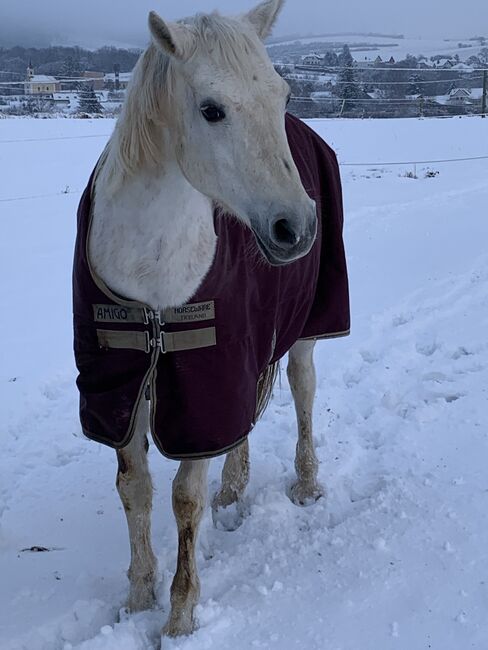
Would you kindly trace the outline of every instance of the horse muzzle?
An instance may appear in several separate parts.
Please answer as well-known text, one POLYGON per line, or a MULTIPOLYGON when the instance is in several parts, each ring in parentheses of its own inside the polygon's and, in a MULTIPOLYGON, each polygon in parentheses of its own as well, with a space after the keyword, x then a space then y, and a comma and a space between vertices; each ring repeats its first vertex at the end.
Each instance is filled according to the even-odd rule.
POLYGON ((293 214, 288 214, 284 212, 279 213, 266 223, 258 222, 251 220, 251 227, 259 247, 263 255, 272 266, 281 266, 295 261, 309 253, 315 241, 317 234, 317 220, 315 203, 311 201, 311 205, 304 216, 299 217, 293 214))

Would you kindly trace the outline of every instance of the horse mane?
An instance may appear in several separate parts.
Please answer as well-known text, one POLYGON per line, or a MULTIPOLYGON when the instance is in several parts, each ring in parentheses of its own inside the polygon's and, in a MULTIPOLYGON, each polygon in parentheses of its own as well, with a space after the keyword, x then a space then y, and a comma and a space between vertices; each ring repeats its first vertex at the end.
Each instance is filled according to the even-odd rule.
MULTIPOLYGON (((152 42, 139 59, 134 69, 120 117, 101 160, 101 172, 112 189, 118 188, 126 176, 132 175, 144 165, 159 167, 164 164, 164 145, 162 128, 170 125, 170 109, 174 95, 177 72, 175 62, 152 42)), ((256 49, 256 38, 251 27, 247 28, 243 22, 235 18, 224 17, 216 12, 210 14, 201 14, 179 21, 193 32, 195 47, 188 60, 204 56, 219 66, 242 76, 248 76, 250 72, 245 63, 250 52, 256 49)))

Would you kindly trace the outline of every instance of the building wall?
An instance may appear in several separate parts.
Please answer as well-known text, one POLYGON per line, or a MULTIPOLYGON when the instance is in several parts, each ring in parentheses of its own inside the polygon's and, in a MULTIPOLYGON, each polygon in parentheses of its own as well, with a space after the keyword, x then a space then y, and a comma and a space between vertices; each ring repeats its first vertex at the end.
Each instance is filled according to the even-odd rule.
POLYGON ((39 94, 52 94, 59 91, 59 84, 55 83, 47 83, 29 82, 25 84, 25 90, 26 94, 30 94, 34 95, 39 94))

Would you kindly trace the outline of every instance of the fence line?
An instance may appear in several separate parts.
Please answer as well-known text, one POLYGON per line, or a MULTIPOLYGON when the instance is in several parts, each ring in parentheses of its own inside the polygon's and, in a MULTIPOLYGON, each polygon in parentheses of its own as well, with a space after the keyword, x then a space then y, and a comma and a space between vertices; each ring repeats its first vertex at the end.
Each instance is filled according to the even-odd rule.
POLYGON ((75 140, 81 139, 100 138, 106 138, 110 137, 110 134, 94 134, 92 135, 66 136, 39 138, 18 139, 4 140, 0 140, 0 144, 24 143, 29 142, 43 142, 52 141, 75 140))
MULTIPOLYGON (((406 161, 382 162, 339 162, 340 167, 370 167, 375 168, 391 166, 410 166, 432 164, 445 164, 483 160, 488 160, 488 155, 470 157, 434 160, 406 161)), ((76 194, 80 196, 83 190, 68 190, 50 194, 26 196, 6 198, 0 198, 0 203, 19 202, 19 201, 45 199, 76 194)))
MULTIPOLYGON (((452 74, 457 72, 462 75, 469 75, 473 73, 483 73, 488 71, 488 65, 483 68, 468 68, 464 69, 449 68, 445 69, 441 68, 401 68, 393 66, 389 67, 382 67, 352 66, 352 71, 390 73, 395 71, 417 73, 419 74, 442 73, 452 74)), ((278 67, 302 70, 304 72, 314 72, 320 74, 337 74, 346 69, 342 66, 327 66, 323 68, 315 69, 311 66, 302 66, 294 64, 285 64, 273 63, 278 67)), ((73 77, 64 79, 56 79, 56 83, 61 84, 91 83, 104 80, 104 77, 93 78, 85 77, 73 77)), ((22 86, 30 81, 23 80, 21 81, 0 81, 0 86, 22 86)), ((424 83, 438 83, 461 80, 457 79, 436 80, 424 83)), ((17 73, 0 72, 0 74, 15 74, 17 73)), ((407 82, 396 82, 399 83, 409 83, 407 82)))
MULTIPOLYGON (((405 85, 414 84, 419 85, 444 84, 454 82, 466 81, 460 77, 456 78, 438 80, 400 81, 380 81, 354 80, 354 83, 370 85, 405 85)), ((16 90, 18 86, 22 86, 30 82, 26 81, 13 82, 13 81, 6 82, 0 81, 0 87, 6 90, 16 90)), ((59 84, 68 83, 70 84, 87 82, 100 81, 101 79, 85 79, 55 81, 59 84)), ((345 81, 334 81, 334 85, 349 85, 353 82, 345 81)), ((474 77, 468 77, 467 81, 482 81, 483 77, 481 76, 474 77)), ((59 91, 54 91, 57 93, 70 92, 66 90, 61 90, 59 91)))
MULTIPOLYGON (((49 82, 42 81, 38 82, 25 79, 21 81, 0 81, 0 86, 12 85, 13 86, 23 85, 31 83, 42 85, 49 84, 71 84, 80 83, 82 84, 87 83, 102 82, 106 83, 105 77, 96 77, 92 78, 88 77, 76 77, 64 79, 60 79, 53 76, 54 80, 49 82)), ((115 83, 115 78, 111 80, 115 83)), ((50 75, 40 75, 43 76, 52 76, 50 75)), ((113 73, 106 73, 109 74, 115 74, 113 73)), ((123 74, 128 74, 126 73, 120 73, 123 74)))
MULTIPOLYGON (((487 72, 488 66, 483 68, 455 68, 457 67, 449 68, 401 68, 393 65, 389 67, 363 66, 351 66, 352 71, 386 72, 399 71, 423 73, 450 73, 457 72, 463 74, 469 74, 475 72, 487 72)), ((308 66, 301 64, 282 64, 274 62, 274 65, 280 68, 291 68, 301 70, 306 72, 329 73, 327 72, 338 73, 344 70, 343 66, 316 66, 308 66)))
POLYGON ((344 167, 357 166, 378 167, 395 166, 407 166, 429 164, 435 164, 452 163, 482 160, 488 160, 488 155, 484 155, 478 156, 460 158, 431 160, 409 161, 381 162, 350 162, 340 163, 340 166, 344 167))
MULTIPOLYGON (((366 102, 375 102, 396 104, 401 103, 413 103, 417 105, 422 102, 426 103, 433 98, 426 98, 420 97, 416 99, 397 98, 399 99, 391 98, 350 98, 352 99, 341 97, 291 97, 291 101, 310 102, 314 102, 316 103, 324 101, 361 103, 366 102)), ((478 100, 473 100, 481 102, 481 96, 478 100)), ((457 107, 454 104, 452 106, 457 107)))
POLYGON ((4 198, 0 198, 0 203, 15 202, 28 200, 45 199, 50 198, 67 195, 77 194, 81 194, 83 190, 67 190, 56 193, 40 195, 23 196, 19 197, 4 198))
MULTIPOLYGON (((386 82, 368 81, 359 79, 352 82, 346 81, 333 81, 334 85, 349 85, 354 84, 361 85, 370 85, 374 86, 385 85, 390 86, 400 85, 405 86, 403 85, 438 84, 446 84, 446 83, 463 81, 463 79, 456 79, 439 80, 435 80, 427 81, 429 80, 411 81, 398 81, 386 82)), ((483 76, 478 76, 474 77, 470 77, 468 81, 472 81, 483 80, 483 76)), ((300 78, 300 80, 311 81, 306 79, 300 78)), ((290 79, 294 77, 286 77, 290 79)))
MULTIPOLYGON (((6 140, 0 140, 0 144, 7 144, 28 143, 39 142, 62 141, 66 141, 84 139, 105 138, 109 138, 111 134, 91 134, 89 135, 67 136, 61 136, 41 138, 12 139, 6 140)), ((480 114, 473 114, 469 115, 457 115, 453 116, 449 115, 441 116, 434 116, 431 118, 420 118, 423 119, 467 119, 480 117, 480 114)), ((304 118, 303 119, 312 121, 315 120, 331 119, 333 118, 304 118)), ((343 102, 344 101, 352 101, 354 100, 333 99, 333 101, 343 102)), ((309 101, 316 101, 309 98, 303 98, 309 101)), ((291 98, 295 100, 300 98, 291 98)), ((417 103, 417 100, 411 100, 414 101, 417 103)))

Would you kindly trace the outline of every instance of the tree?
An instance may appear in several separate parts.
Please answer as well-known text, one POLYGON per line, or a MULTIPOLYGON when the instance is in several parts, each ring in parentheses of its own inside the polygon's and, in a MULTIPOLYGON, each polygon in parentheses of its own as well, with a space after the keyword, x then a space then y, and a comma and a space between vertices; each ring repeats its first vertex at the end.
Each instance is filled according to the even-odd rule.
POLYGON ((28 97, 22 104, 23 112, 24 114, 36 116, 40 114, 52 113, 54 109, 54 103, 52 99, 48 97, 40 95, 33 95, 28 97))
POLYGON ((351 66, 353 65, 354 61, 348 45, 346 43, 342 49, 341 53, 338 58, 338 63, 341 68, 351 66))
POLYGON ((327 67, 334 68, 339 66, 339 61, 338 57, 336 53, 332 51, 327 51, 324 56, 324 65, 327 67))
POLYGON ((409 95, 422 95, 421 82, 423 81, 422 77, 418 74, 412 74, 409 78, 409 83, 406 94, 409 95))
POLYGON ((78 96, 78 111, 86 113, 93 113, 98 114, 102 113, 102 107, 94 91, 92 84, 86 82, 81 84, 78 96))
POLYGON ((81 71, 79 61, 75 60, 73 56, 68 55, 64 61, 62 65, 61 71, 61 75, 69 79, 70 78, 78 77, 81 71))
MULTIPOLYGON (((347 45, 344 45, 343 49, 339 57, 339 61, 341 65, 341 70, 339 74, 339 88, 338 95, 344 100, 358 100, 362 95, 361 91, 356 81, 356 72, 354 68, 354 60, 347 45)), ((354 101, 344 101, 344 112, 354 107, 354 101)))

